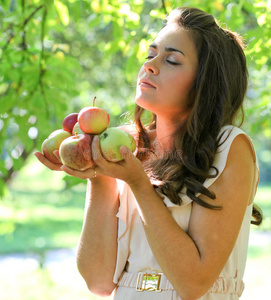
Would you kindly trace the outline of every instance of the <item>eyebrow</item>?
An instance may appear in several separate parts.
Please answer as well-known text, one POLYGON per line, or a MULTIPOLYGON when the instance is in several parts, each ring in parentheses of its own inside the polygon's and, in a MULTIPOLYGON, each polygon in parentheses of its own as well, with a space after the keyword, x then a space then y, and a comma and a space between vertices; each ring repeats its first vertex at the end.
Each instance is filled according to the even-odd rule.
MULTIPOLYGON (((165 51, 168 52, 178 52, 182 54, 184 56, 186 55, 180 50, 176 49, 172 47, 165 47, 165 51)), ((157 45, 153 44, 152 44, 148 47, 152 48, 157 49, 157 45)))

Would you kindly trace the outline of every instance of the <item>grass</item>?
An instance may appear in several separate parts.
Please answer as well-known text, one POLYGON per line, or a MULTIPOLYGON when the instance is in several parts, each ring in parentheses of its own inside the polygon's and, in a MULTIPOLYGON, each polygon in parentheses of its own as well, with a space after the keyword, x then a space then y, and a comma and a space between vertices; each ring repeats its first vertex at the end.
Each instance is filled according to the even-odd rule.
POLYGON ((34 251, 38 252, 56 248, 75 247, 81 230, 83 217, 85 190, 85 186, 83 185, 71 190, 64 190, 65 185, 62 179, 62 174, 47 170, 35 162, 25 167, 20 175, 13 182, 7 197, 0 202, 1 207, 0 212, 1 223, 0 224, 0 253, 34 251))
MULTIPOLYGON (((31 194, 27 192, 13 191, 13 196, 20 199, 20 204, 14 210, 11 202, 5 201, 2 205, 0 216, 2 220, 0 227, 0 233, 2 233, 0 237, 1 253, 31 251, 40 250, 41 248, 48 249, 63 247, 74 247, 77 241, 82 225, 83 208, 78 203, 70 201, 62 202, 62 205, 50 202, 54 198, 49 194, 34 192, 31 194), (33 203, 29 203, 32 199, 33 203)), ((79 193, 71 192, 73 200, 83 196, 79 193)), ((67 197, 67 193, 62 193, 61 198, 67 197)))
MULTIPOLYGON (((47 300, 67 300, 71 299, 82 300, 86 299, 95 300, 102 299, 90 294, 78 272, 75 263, 75 253, 71 255, 73 259, 57 264, 46 264, 45 258, 50 251, 64 248, 75 249, 81 232, 84 210, 85 184, 83 183, 67 191, 60 172, 51 172, 34 159, 26 165, 12 183, 7 196, 0 201, 0 268, 1 270, 1 257, 9 254, 14 261, 2 272, 0 271, 0 300, 30 300, 34 299, 47 300), (12 253, 21 253, 27 259, 34 264, 32 269, 30 263, 20 270, 12 253), (29 253, 37 258, 36 263, 27 257, 29 253)), ((247 271, 244 276, 248 283, 247 293, 241 299, 255 299, 253 292, 259 288, 266 292, 265 288, 270 288, 266 281, 270 276, 270 271, 266 266, 271 263, 271 246, 270 239, 264 239, 271 233, 271 186, 260 186, 255 201, 261 208, 264 214, 264 222, 258 229, 255 225, 251 227, 252 239, 249 246, 247 271)))
MULTIPOLYGON (((93 300, 104 299, 91 294, 88 290, 83 280, 79 275, 75 265, 75 261, 62 259, 62 263, 58 264, 52 263, 48 264, 45 268, 40 268, 34 265, 29 258, 26 258, 26 263, 22 266, 14 261, 13 268, 3 267, 0 262, 1 267, 0 278, 0 300, 81 300, 93 300)), ((9 267, 13 264, 9 263, 9 267)))

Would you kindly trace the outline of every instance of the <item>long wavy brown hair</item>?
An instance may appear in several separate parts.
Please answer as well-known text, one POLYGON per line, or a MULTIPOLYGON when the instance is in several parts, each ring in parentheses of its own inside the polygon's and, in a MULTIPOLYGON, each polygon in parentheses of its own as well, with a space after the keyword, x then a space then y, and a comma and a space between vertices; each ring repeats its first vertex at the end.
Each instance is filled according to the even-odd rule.
MULTIPOLYGON (((238 116, 240 127, 244 119, 243 103, 248 85, 248 75, 243 40, 239 35, 227 29, 222 29, 213 16, 198 9, 194 8, 181 7, 174 10, 169 14, 165 27, 169 23, 176 22, 182 27, 186 28, 194 41, 196 46, 199 64, 197 75, 189 95, 189 105, 191 112, 186 120, 181 122, 172 137, 173 143, 172 151, 162 158, 153 160, 146 168, 147 173, 155 186, 175 204, 181 204, 182 200, 179 193, 184 187, 188 197, 197 203, 209 209, 222 209, 222 207, 210 204, 201 199, 198 193, 215 200, 215 194, 203 186, 205 179, 218 176, 218 171, 213 165, 214 159, 217 149, 221 142, 220 130, 223 126, 235 123, 238 116), (214 169, 213 175, 210 175, 210 169, 214 169)), ((152 120, 144 127, 142 119, 144 109, 136 105, 135 112, 135 122, 139 135, 141 147, 137 155, 143 161, 150 152, 150 140, 146 130, 156 129, 156 116, 152 113, 152 120)), ((259 225, 262 220, 262 215, 259 209, 254 205, 252 223, 259 225)))

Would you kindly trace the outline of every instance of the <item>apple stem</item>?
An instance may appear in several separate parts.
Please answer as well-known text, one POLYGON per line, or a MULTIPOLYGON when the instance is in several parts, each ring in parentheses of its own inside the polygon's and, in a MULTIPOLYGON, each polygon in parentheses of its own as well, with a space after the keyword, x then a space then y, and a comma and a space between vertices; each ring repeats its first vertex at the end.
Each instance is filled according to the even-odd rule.
POLYGON ((93 106, 95 106, 96 95, 95 97, 94 95, 93 102, 93 106))
POLYGON ((78 138, 77 132, 76 131, 75 134, 77 140, 78 138))

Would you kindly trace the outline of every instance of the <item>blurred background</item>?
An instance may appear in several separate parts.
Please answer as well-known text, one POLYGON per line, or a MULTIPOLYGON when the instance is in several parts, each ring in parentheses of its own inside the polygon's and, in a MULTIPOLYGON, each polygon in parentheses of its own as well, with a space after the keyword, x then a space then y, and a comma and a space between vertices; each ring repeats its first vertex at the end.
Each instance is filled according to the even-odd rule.
POLYGON ((271 106, 270 98, 271 82, 271 61, 270 57, 271 35, 271 0, 226 1, 222 0, 181 1, 143 0, 116 1, 80 0, 1 0, 0 5, 0 300, 38 300, 101 299, 89 293, 76 268, 75 253, 82 226, 85 192, 85 182, 56 172, 49 171, 34 158, 33 152, 40 149, 43 141, 52 131, 61 128, 63 117, 93 103, 92 99, 97 96, 96 105, 109 111, 112 127, 128 122, 133 111, 137 72, 145 59, 149 42, 163 25, 162 21, 170 10, 177 6, 196 6, 214 15, 223 26, 242 34, 247 43, 246 53, 250 77, 245 107, 246 118, 242 128, 251 136, 257 152, 261 173, 261 179, 255 202, 263 209, 264 220, 260 228, 252 225, 249 246, 248 261, 245 276, 246 288, 241 300, 268 299, 270 293, 271 261, 271 106))

